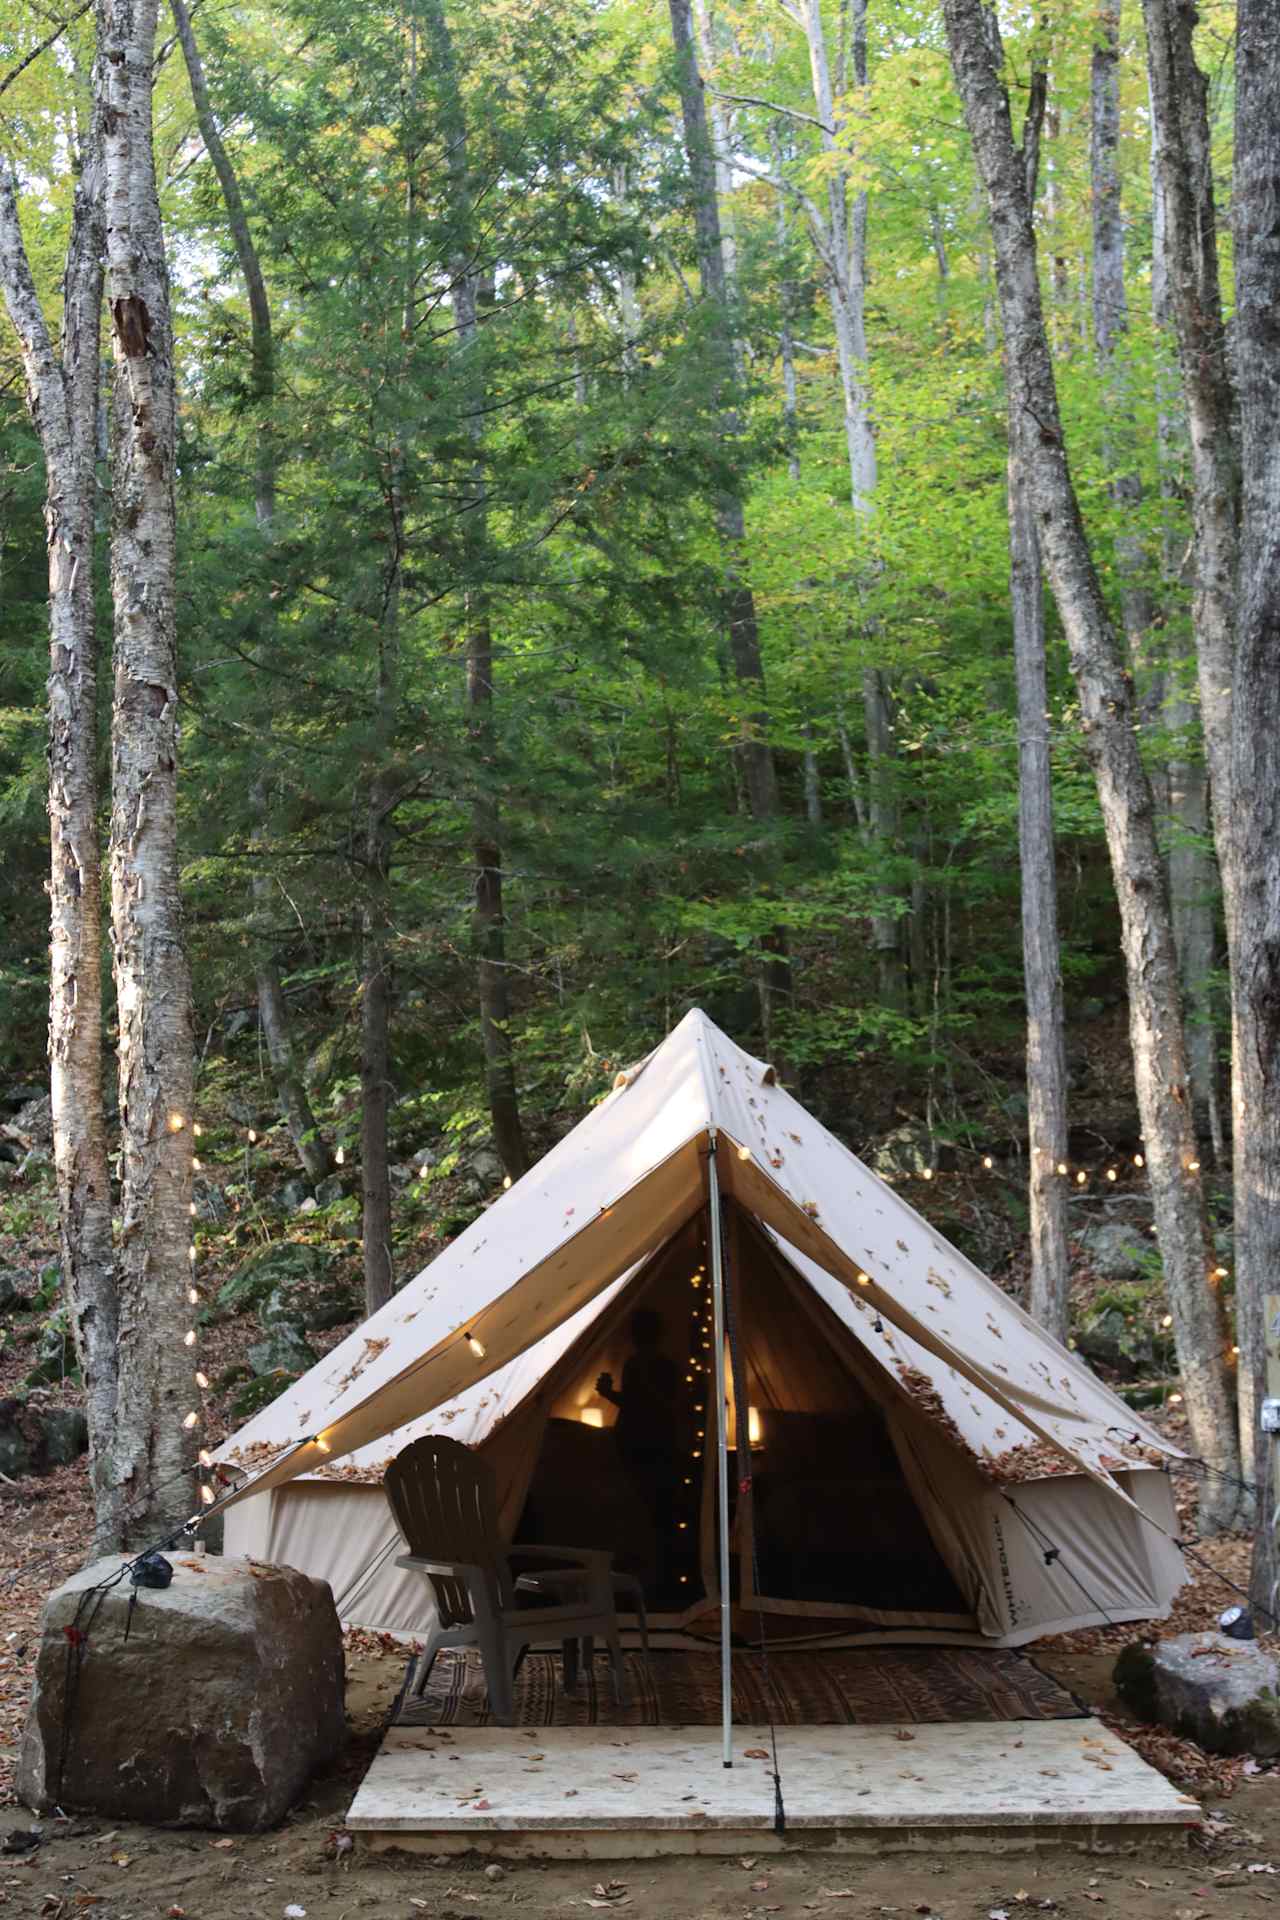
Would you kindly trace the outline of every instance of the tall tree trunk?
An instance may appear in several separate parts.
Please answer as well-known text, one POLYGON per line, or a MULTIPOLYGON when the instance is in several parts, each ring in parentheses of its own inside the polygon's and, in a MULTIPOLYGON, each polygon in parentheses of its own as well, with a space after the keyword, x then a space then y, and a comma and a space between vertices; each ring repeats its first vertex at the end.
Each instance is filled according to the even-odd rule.
MULTIPOLYGON (((472 495, 466 519, 468 553, 466 671, 467 735, 470 766, 472 856, 475 870, 474 943, 487 1101, 495 1146, 509 1180, 519 1179, 529 1166, 520 1113, 510 1029, 511 1012, 506 953, 500 808, 495 783, 494 669, 490 601, 481 579, 486 563, 488 477, 483 460, 485 384, 482 372, 475 371, 468 399, 468 429, 476 455, 471 477, 472 495)), ((442 0, 431 0, 424 17, 437 71, 445 90, 444 127, 455 212, 455 246, 451 267, 453 308, 461 353, 473 369, 478 369, 481 279, 476 260, 467 118, 453 41, 442 0)))
MULTIPOLYGON (((827 160, 827 219, 813 236, 826 271, 841 384, 851 504, 870 535, 878 478, 865 324, 868 194, 857 190, 850 207, 846 174, 847 152, 842 146, 843 110, 836 97, 820 0, 805 0, 801 20, 806 36, 813 94, 822 148, 827 160)), ((891 690, 880 668, 868 665, 861 678, 867 751, 868 843, 886 861, 894 857, 900 838, 891 690)), ((889 910, 871 915, 871 929, 879 999, 888 1006, 905 1006, 908 995, 902 937, 903 905, 898 888, 886 878, 883 889, 889 910)), ((866 0, 853 0, 847 19, 849 73, 856 89, 868 86, 866 0)), ((869 552, 862 563, 868 583, 875 565, 869 552)))
MULTIPOLYGON (((1192 611, 1201 717, 1231 975, 1236 978, 1234 951, 1237 895, 1244 876, 1237 872, 1232 705, 1236 647, 1236 593, 1239 574, 1239 460, 1232 379, 1220 285, 1207 82, 1196 61, 1193 42, 1197 13, 1192 0, 1144 0, 1155 171, 1161 192, 1169 300, 1174 320, 1190 442, 1194 582, 1192 611)), ((1238 1375, 1241 1458, 1246 1475, 1252 1474, 1256 1435, 1255 1366, 1245 1363, 1238 1375)), ((1232 989, 1232 1137, 1247 1125, 1240 1078, 1246 1042, 1234 1029, 1243 1007, 1238 989, 1232 989)), ((1241 1349, 1256 1350, 1261 1336, 1249 1319, 1257 1303, 1238 1298, 1241 1349)))
POLYGON ((1116 355, 1129 326, 1119 159, 1120 120, 1119 51, 1121 0, 1100 0, 1096 16, 1091 71, 1092 311, 1094 345, 1107 388, 1109 424, 1103 450, 1104 461, 1114 475, 1109 488, 1118 518, 1115 547, 1123 620, 1138 684, 1143 717, 1155 721, 1162 705, 1163 684, 1147 657, 1155 607, 1146 581, 1147 565, 1138 519, 1143 493, 1141 478, 1136 469, 1131 397, 1116 355))
MULTIPOLYGON (((170 0, 202 139, 220 186, 234 248, 245 284, 251 325, 251 399, 256 415, 254 498, 256 519, 265 541, 273 538, 276 502, 275 351, 269 298, 239 182, 213 113, 203 63, 185 0, 170 0)), ((255 966, 259 1016, 276 1086, 278 1103, 302 1167, 312 1180, 321 1181, 331 1170, 331 1157, 317 1126, 304 1081, 296 1063, 279 966, 266 941, 274 900, 269 877, 259 857, 253 861, 251 884, 255 918, 259 921, 259 957, 255 966)), ((253 780, 250 793, 256 848, 260 853, 268 839, 269 787, 264 777, 253 780)))
MULTIPOLYGON (((1070 1271, 1067 1242, 1068 1188, 1057 1170, 1067 1157, 1068 1131, 1064 1015, 1058 911, 1042 566, 1021 423, 1010 407, 1008 426, 1008 500, 1011 610, 1017 702, 1021 913, 1026 1008, 1026 1081, 1028 1108, 1028 1190, 1031 1250, 1029 1307, 1033 1317, 1061 1340, 1068 1338, 1070 1271)), ((1021 158, 1028 208, 1034 211, 1048 86, 1047 72, 1039 68, 1033 75, 1021 143, 1021 158)))
MULTIPOLYGON (((735 359, 713 153, 708 127, 705 92, 695 53, 690 0, 669 0, 702 293, 712 319, 717 367, 717 398, 725 443, 732 443, 740 431, 735 359)), ((722 613, 731 666, 744 705, 735 756, 752 820, 770 824, 779 814, 777 779, 769 733, 770 723, 754 596, 745 571, 745 516, 741 492, 731 483, 723 487, 714 505, 723 566, 722 613)), ((776 1013, 791 991, 784 933, 777 929, 767 940, 759 982, 766 1050, 770 1050, 776 1013)))
POLYGON ((1063 1341, 1069 1330, 1069 1263, 1067 1245, 1067 1186, 1056 1170, 1067 1156, 1067 1092, 1045 644, 1043 592, 1038 538, 1020 445, 1011 430, 1008 475, 1011 603, 1018 720, 1019 832, 1022 937, 1027 1018, 1026 1045, 1031 1263, 1029 1308, 1034 1319, 1063 1341))
MULTIPOLYGON (((1093 565, 1068 464, 1039 287, 1034 231, 1022 163, 1013 139, 998 28, 981 0, 944 0, 952 63, 990 210, 1006 347, 1011 409, 1020 431, 1043 560, 1064 628, 1079 697, 1085 745, 1096 781, 1119 907, 1130 1002, 1130 1039, 1150 1185, 1194 1448, 1220 1473, 1235 1474, 1239 1461, 1228 1366, 1230 1341, 1220 1298, 1211 1287, 1203 1205, 1189 1104, 1176 955, 1149 783, 1136 741, 1131 685, 1093 565)), ((1229 1523, 1237 1509, 1236 1491, 1223 1480, 1214 1480, 1204 1491, 1200 1524, 1209 1531, 1229 1523)))
POLYGON ((1197 12, 1191 0, 1144 0, 1156 180, 1162 200, 1164 267, 1175 328, 1190 437, 1194 571, 1193 611, 1202 720, 1210 776, 1214 827, 1230 937, 1234 883, 1231 858, 1231 702, 1238 547, 1238 474, 1233 402, 1219 276, 1207 84, 1195 60, 1192 39, 1197 12))
POLYGON ((102 0, 99 82, 104 94, 107 283, 115 369, 112 570, 114 613, 111 854, 113 948, 119 1031, 119 1098, 122 1134, 122 1218, 118 1248, 119 1376, 112 1454, 115 1480, 124 1488, 126 1540, 139 1543, 180 1522, 191 1512, 191 1436, 183 1420, 195 1405, 194 1352, 183 1343, 193 1317, 188 1301, 194 1060, 189 981, 182 926, 177 835, 178 698, 175 617, 175 405, 169 289, 152 145, 152 92, 157 0, 102 0))
POLYGON ((94 112, 82 156, 64 279, 61 348, 55 352, 33 280, 19 225, 15 183, 6 161, 0 160, 0 287, 21 348, 29 405, 45 460, 50 642, 49 700, 50 942, 49 1058, 63 1285, 86 1397, 97 1552, 109 1551, 122 1537, 122 1490, 110 1467, 117 1378, 117 1309, 109 1169, 103 1095, 101 870, 98 818, 97 644, 94 614, 95 483, 104 241, 102 123, 94 112))
MULTIPOLYGON (((1235 851, 1240 879, 1235 927, 1234 978, 1239 1075, 1239 1120, 1234 1146, 1236 1275, 1242 1357, 1241 1416, 1256 1428, 1258 1404, 1265 1390, 1264 1293, 1280 1291, 1280 427, 1280 23, 1272 0, 1241 0, 1237 12, 1235 173, 1233 198, 1242 498, 1236 673, 1232 736, 1235 851)), ((1272 1519, 1276 1493, 1274 1440, 1258 1447, 1259 1521, 1252 1577, 1255 1597, 1274 1610, 1280 1567, 1272 1519)))
MULTIPOLYGON (((1216 1165, 1224 1164, 1224 1141, 1218 1089, 1218 1042, 1211 989, 1216 953, 1217 868, 1212 849, 1208 781, 1198 712, 1186 686, 1186 675, 1194 672, 1194 638, 1180 615, 1175 626, 1166 613, 1165 628, 1167 697, 1165 722, 1176 742, 1168 760, 1169 884, 1187 1027, 1187 1048, 1194 1121, 1198 1135, 1211 1138, 1216 1165)), ((1160 569, 1166 607, 1180 598, 1184 584, 1183 527, 1176 468, 1186 429, 1174 373, 1166 363, 1166 349, 1172 337, 1163 190, 1156 161, 1158 144, 1153 124, 1151 305, 1159 355, 1156 374, 1157 438, 1161 496, 1160 569)))

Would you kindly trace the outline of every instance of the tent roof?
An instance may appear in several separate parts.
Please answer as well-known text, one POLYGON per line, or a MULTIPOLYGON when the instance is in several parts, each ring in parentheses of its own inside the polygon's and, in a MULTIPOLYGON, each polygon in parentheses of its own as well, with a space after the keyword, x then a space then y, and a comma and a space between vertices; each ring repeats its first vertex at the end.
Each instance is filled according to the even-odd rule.
POLYGON ((1132 1465, 1122 1435, 1168 1454, 1172 1449, 778 1085, 771 1068, 735 1045, 704 1013, 696 1009, 548 1154, 387 1304, 223 1445, 216 1458, 255 1470, 243 1491, 260 1490, 354 1454, 452 1401, 474 1418, 486 1391, 510 1407, 563 1351, 606 1305, 601 1297, 707 1204, 706 1156, 714 1143, 721 1189, 774 1232, 787 1258, 877 1359, 935 1419, 940 1401, 951 1437, 981 1459, 1049 1472, 1072 1466, 1112 1485, 1111 1470, 1132 1465), (887 1332, 873 1333, 877 1313, 887 1332))

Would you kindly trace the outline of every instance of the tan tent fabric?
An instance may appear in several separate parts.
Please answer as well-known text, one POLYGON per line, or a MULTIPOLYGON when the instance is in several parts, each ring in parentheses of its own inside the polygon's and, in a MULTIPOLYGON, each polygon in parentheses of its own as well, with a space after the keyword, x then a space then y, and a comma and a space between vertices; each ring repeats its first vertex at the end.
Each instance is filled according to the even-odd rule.
MULTIPOLYGON (((388 1536, 382 1519, 346 1523, 351 1548, 320 1548, 328 1506, 303 1494, 290 1516, 288 1483, 306 1475, 344 1479, 352 1514, 381 1495, 355 1488, 420 1431, 444 1431, 484 1449, 500 1475, 504 1526, 516 1527, 553 1428, 561 1460, 605 1462, 609 1434, 585 1435, 583 1417, 607 1429, 613 1414, 593 1400, 595 1371, 620 1362, 624 1319, 640 1296, 670 1300, 671 1275, 701 1234, 712 1150, 732 1220, 730 1285, 742 1317, 749 1402, 774 1421, 775 1447, 761 1451, 758 1502, 746 1502, 738 1536, 740 1600, 802 1625, 978 1634, 1010 1643, 1065 1621, 1162 1613, 1183 1576, 1180 1559, 1148 1521, 1175 1530, 1167 1478, 1142 1464, 1169 1446, 837 1141, 754 1060, 696 1010, 540 1163, 386 1306, 222 1447, 219 1462, 248 1470, 227 1518, 228 1542, 261 1538, 332 1565, 335 1591, 388 1536), (1028 1526, 1041 1512, 1068 1537, 1060 1560, 1047 1564, 1028 1526), (814 1433, 830 1430, 844 1454, 830 1471, 814 1453, 814 1433), (848 1456, 861 1420, 870 1452, 861 1464, 848 1456), (847 1509, 826 1526, 824 1500, 847 1509), (884 1514, 901 1512, 896 1537, 884 1514)), ((413 1606, 393 1582, 373 1581, 371 1606, 398 1622, 413 1606)), ((702 1489, 703 1585, 715 1599, 709 1475, 702 1489)))

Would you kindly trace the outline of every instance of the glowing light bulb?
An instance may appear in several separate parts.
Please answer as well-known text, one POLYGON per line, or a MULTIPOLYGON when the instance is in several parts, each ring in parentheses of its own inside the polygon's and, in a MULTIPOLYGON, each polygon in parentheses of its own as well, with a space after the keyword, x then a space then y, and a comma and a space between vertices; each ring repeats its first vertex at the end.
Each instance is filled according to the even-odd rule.
POLYGON ((931 1180, 934 1176, 934 1169, 930 1167, 926 1167, 923 1171, 923 1178, 926 1180, 931 1180))
POLYGON ((679 1584, 688 1584, 688 1576, 683 1574, 679 1576, 679 1584))
POLYGON ((184 1429, 189 1430, 193 1429, 199 1422, 199 1411, 191 1410, 185 1417, 182 1423, 184 1429))
POLYGON ((749 1147, 745 1145, 740 1145, 737 1150, 738 1158, 742 1161, 750 1160, 751 1152, 749 1147))
POLYGON ((248 1141, 251 1145, 256 1144, 258 1137, 256 1130, 252 1129, 248 1129, 247 1137, 248 1141))
POLYGON ((317 1450, 324 1454, 331 1453, 331 1448, 330 1443, 321 1435, 316 1435, 314 1442, 317 1450))
POLYGON ((335 1165, 340 1166, 345 1165, 345 1151, 344 1147, 340 1146, 335 1150, 335 1165))
POLYGON ((1240 1352, 1240 1349, 1238 1345, 1233 1345, 1231 1349, 1231 1355, 1238 1356, 1240 1352))
POLYGON ((197 1386, 202 1390, 208 1390, 210 1385, 210 1381, 208 1376, 203 1371, 197 1370, 194 1376, 197 1386))
POLYGON ((213 1457, 211 1453, 208 1449, 203 1448, 199 1450, 198 1457, 199 1463, 205 1467, 212 1467, 213 1463, 213 1457))
POLYGON ((193 1133, 196 1138, 202 1137, 203 1129, 200 1123, 195 1123, 193 1126, 193 1133))
POLYGON ((482 1342, 473 1334, 469 1333, 466 1337, 468 1345, 473 1355, 480 1360, 486 1356, 486 1349, 482 1342))
POLYGON ((193 1156, 191 1164, 193 1171, 197 1172, 202 1171, 202 1161, 197 1157, 193 1156))
POLYGON ((503 1189, 506 1190, 510 1188, 512 1184, 511 1176, 509 1174, 504 1176, 503 1183, 503 1189))
POLYGON ((167 1125, 170 1132, 175 1134, 184 1130, 186 1124, 184 1116, 175 1110, 168 1115, 167 1125))
POLYGON ((1118 1176, 1116 1168, 1108 1168, 1106 1172, 1106 1178, 1112 1182, 1116 1181, 1118 1176))
POLYGON ((992 1156, 988 1155, 984 1155, 982 1159, 982 1165, 984 1169, 989 1170, 993 1169, 994 1163, 992 1156))
POLYGON ((187 1289, 187 1298, 190 1305, 198 1305, 200 1300, 200 1295, 197 1289, 193 1285, 187 1289))
POLYGON ((1173 1326, 1173 1320, 1171 1315, 1167 1314, 1161 1318, 1161 1327, 1167 1329, 1173 1326))
POLYGON ((701 1449, 694 1449, 691 1453, 692 1459, 697 1459, 701 1458, 701 1449))
POLYGON ((1224 1278, 1229 1276, 1229 1270, 1223 1266, 1217 1266, 1214 1270, 1214 1276, 1217 1278, 1224 1278))
POLYGON ((1187 1170, 1190 1172, 1196 1172, 1200 1170, 1201 1164, 1198 1159, 1192 1159, 1187 1162, 1187 1170))
POLYGON ((198 1251, 195 1243, 190 1243, 188 1250, 188 1258, 190 1262, 194 1263, 198 1256, 198 1251))
POLYGON ((1087 1174, 1082 1170, 1077 1172, 1076 1181, 1078 1185, 1083 1185, 1087 1184, 1087 1174))
POLYGON ((1059 1176, 1065 1176, 1068 1172, 1068 1167, 1066 1163, 1058 1162, 1056 1170, 1059 1176))
POLYGON ((207 1505, 213 1504, 215 1497, 214 1490, 206 1484, 202 1484, 199 1489, 201 1501, 207 1505))
POLYGON ((1174 1393, 1169 1396, 1168 1400, 1168 1404, 1173 1405, 1181 1405, 1184 1397, 1179 1393, 1174 1393))
POLYGON ((1145 1165, 1144 1156, 1140 1153, 1133 1155, 1133 1163, 1137 1168, 1141 1168, 1145 1165))
POLYGON ((193 1201, 189 1203, 188 1213, 192 1217, 196 1217, 197 1209, 196 1203, 193 1201))
POLYGON ((678 1530, 687 1530, 688 1522, 682 1521, 678 1523, 678 1530))
POLYGON ((195 1329, 188 1329, 183 1338, 184 1345, 189 1348, 194 1347, 197 1341, 197 1335, 195 1329))
POLYGON ((865 1287, 871 1285, 870 1276, 860 1270, 857 1276, 857 1285, 865 1287))

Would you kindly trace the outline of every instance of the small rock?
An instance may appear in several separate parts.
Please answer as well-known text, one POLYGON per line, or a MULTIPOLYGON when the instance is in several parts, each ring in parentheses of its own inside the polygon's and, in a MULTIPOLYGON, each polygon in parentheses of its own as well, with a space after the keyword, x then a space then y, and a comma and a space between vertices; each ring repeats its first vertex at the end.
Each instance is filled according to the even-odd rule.
POLYGON ((299 1210, 309 1193, 307 1183, 300 1178, 294 1177, 285 1182, 279 1192, 279 1201, 282 1208, 291 1212, 299 1210))
POLYGON ((318 1211, 318 1202, 312 1193, 306 1196, 298 1206, 297 1211, 304 1216, 318 1211))
POLYGON ((908 1174, 920 1174, 936 1164, 934 1148, 927 1129, 913 1123, 908 1123, 887 1134, 876 1148, 871 1163, 875 1171, 883 1175, 908 1174))
POLYGON ((1122 1651, 1114 1671, 1115 1686, 1127 1705, 1145 1721, 1161 1723, 1213 1753, 1248 1753, 1264 1759, 1280 1754, 1280 1660, 1254 1643, 1233 1640, 1216 1631, 1180 1635, 1148 1645, 1136 1641, 1122 1651))
POLYGON ((319 1208, 325 1208, 338 1204, 344 1196, 344 1192, 341 1181, 337 1175, 331 1175, 318 1183, 315 1189, 315 1198, 319 1208))
POLYGON ((15 1269, 0 1269, 0 1311, 20 1310, 29 1303, 28 1294, 34 1287, 31 1277, 15 1269))
POLYGON ((484 1868, 485 1879, 495 1883, 505 1878, 505 1869, 497 1863, 491 1863, 484 1868))

